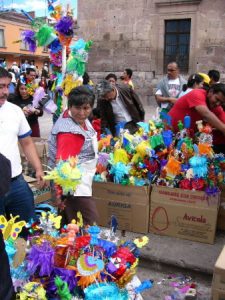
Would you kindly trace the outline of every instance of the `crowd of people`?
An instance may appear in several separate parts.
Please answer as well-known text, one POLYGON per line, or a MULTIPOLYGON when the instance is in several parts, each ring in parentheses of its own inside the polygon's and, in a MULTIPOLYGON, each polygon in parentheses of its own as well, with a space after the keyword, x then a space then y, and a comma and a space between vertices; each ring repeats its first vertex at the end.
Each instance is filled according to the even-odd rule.
MULTIPOLYGON (((128 129, 132 135, 139 129, 137 123, 145 120, 145 111, 140 99, 136 92, 132 79, 132 69, 125 69, 119 80, 114 73, 110 73, 94 87, 93 83, 86 72, 83 77, 83 85, 71 90, 68 95, 68 107, 59 117, 53 125, 49 139, 49 165, 53 168, 60 159, 66 160, 76 155, 83 171, 81 182, 74 194, 62 198, 60 193, 56 194, 57 203, 63 218, 63 224, 68 224, 76 217, 77 211, 81 211, 85 224, 92 224, 98 220, 98 214, 95 203, 92 197, 92 181, 95 171, 98 155, 97 141, 103 132, 117 137, 121 128, 128 129)), ((0 215, 10 216, 10 214, 28 222, 31 218, 35 221, 35 214, 33 193, 24 179, 22 173, 22 169, 18 143, 19 142, 29 162, 33 165, 38 183, 42 188, 45 184, 43 170, 31 136, 40 137, 38 118, 43 115, 42 107, 32 107, 33 99, 29 89, 38 86, 43 87, 45 93, 52 92, 53 79, 49 76, 47 67, 41 77, 37 82, 37 71, 28 62, 24 62, 20 69, 14 63, 10 71, 0 66, 0 153, 2 177, 0 187, 0 215), (15 88, 13 92, 9 87, 12 83, 15 88), (16 75, 16 70, 21 73, 16 75)), ((219 82, 221 76, 217 70, 209 70, 208 74, 198 73, 190 75, 187 81, 179 74, 179 68, 177 62, 170 62, 167 67, 167 74, 158 84, 155 95, 156 100, 161 109, 162 117, 170 116, 174 131, 178 130, 178 122, 188 115, 192 118, 190 128, 194 133, 196 129, 196 122, 202 119, 214 128, 214 149, 218 152, 224 152, 225 118, 224 106, 225 102, 225 85, 219 82)), ((5 273, 0 273, 0 282, 4 282, 4 276, 9 277, 6 259, 3 249, 1 234, 0 236, 0 260, 6 263, 5 273)), ((0 294, 3 299, 9 299, 12 291, 10 279, 7 287, 0 284, 0 294)), ((26 231, 21 233, 26 235, 26 231)))

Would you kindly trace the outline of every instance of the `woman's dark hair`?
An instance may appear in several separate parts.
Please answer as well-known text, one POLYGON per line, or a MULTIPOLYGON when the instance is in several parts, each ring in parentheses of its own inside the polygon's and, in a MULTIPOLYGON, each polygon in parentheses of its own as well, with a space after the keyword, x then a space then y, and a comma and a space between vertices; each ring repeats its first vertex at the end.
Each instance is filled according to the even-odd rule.
POLYGON ((83 76, 83 85, 85 85, 89 83, 90 79, 90 78, 87 72, 85 72, 83 76))
POLYGON ((94 93, 89 89, 86 87, 82 85, 71 90, 68 96, 68 107, 77 106, 81 106, 84 104, 90 104, 91 107, 93 107, 94 103, 95 97, 94 93))
POLYGON ((105 80, 109 80, 110 78, 114 78, 116 82, 117 80, 117 76, 113 73, 109 73, 105 78, 105 80))
POLYGON ((20 94, 19 90, 20 86, 25 85, 25 83, 24 83, 20 80, 19 79, 16 85, 15 92, 15 94, 20 96, 20 94))
POLYGON ((184 84, 182 88, 182 89, 184 92, 189 88, 194 88, 192 87, 196 84, 200 84, 204 80, 202 76, 198 74, 194 74, 190 75, 188 79, 187 84, 184 84))

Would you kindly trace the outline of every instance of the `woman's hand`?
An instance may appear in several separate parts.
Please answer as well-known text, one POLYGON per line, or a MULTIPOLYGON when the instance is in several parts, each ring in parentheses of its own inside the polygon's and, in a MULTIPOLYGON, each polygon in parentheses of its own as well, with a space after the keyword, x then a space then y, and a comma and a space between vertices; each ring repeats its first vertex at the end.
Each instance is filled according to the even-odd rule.
POLYGON ((35 109, 34 112, 35 115, 39 115, 40 114, 40 110, 39 109, 35 109))
POLYGON ((58 207, 59 211, 63 211, 65 209, 66 205, 65 206, 65 201, 62 200, 60 196, 60 198, 56 197, 55 201, 55 205, 58 207))

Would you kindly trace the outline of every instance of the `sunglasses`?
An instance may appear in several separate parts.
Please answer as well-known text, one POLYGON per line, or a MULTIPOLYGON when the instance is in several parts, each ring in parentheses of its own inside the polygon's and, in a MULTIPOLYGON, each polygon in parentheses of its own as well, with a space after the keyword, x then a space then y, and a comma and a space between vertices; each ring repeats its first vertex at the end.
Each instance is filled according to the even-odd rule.
POLYGON ((168 72, 173 72, 177 71, 177 69, 173 70, 175 69, 167 69, 168 72))

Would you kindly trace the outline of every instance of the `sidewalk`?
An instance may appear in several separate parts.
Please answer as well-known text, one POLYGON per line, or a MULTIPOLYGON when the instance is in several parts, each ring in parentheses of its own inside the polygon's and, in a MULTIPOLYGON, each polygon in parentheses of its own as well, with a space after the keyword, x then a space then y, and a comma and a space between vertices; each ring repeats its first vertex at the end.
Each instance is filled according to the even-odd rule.
MULTIPOLYGON (((207 244, 186 240, 165 236, 156 235, 151 233, 146 234, 149 238, 149 244, 141 250, 141 257, 148 262, 159 264, 164 264, 170 266, 177 267, 208 274, 213 274, 214 266, 217 259, 222 249, 225 244, 225 232, 217 232, 215 241, 214 245, 207 244)), ((133 239, 139 236, 143 235, 129 232, 126 232, 125 237, 127 239, 133 239)))

